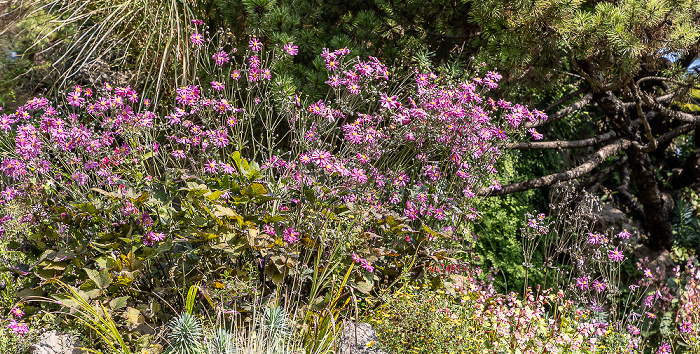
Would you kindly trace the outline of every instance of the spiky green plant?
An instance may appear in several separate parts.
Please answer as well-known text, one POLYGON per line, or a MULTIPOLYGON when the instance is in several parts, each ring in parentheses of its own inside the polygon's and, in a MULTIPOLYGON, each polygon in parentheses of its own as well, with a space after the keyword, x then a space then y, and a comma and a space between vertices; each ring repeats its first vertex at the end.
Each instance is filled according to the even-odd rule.
POLYGON ((212 332, 205 344, 207 354, 233 354, 237 352, 236 338, 234 334, 227 330, 223 328, 219 328, 212 332))
POLYGON ((167 337, 169 341, 169 346, 165 354, 198 354, 203 353, 203 349, 202 341, 204 338, 203 328, 199 320, 188 312, 185 312, 170 322, 169 327, 169 333, 167 337))
POLYGON ((270 339, 278 338, 283 339, 289 338, 292 334, 292 322, 284 309, 278 306, 272 306, 265 309, 264 318, 265 318, 264 323, 266 333, 270 339))
POLYGON ((28 14, 19 18, 42 16, 46 18, 37 36, 37 44, 55 36, 56 33, 64 33, 58 41, 66 44, 66 49, 53 64, 61 76, 57 84, 65 84, 75 75, 101 60, 113 65, 132 70, 131 79, 137 82, 145 82, 144 90, 157 102, 164 89, 170 86, 183 85, 192 71, 189 66, 190 48, 188 41, 192 31, 191 20, 196 18, 198 2, 183 0, 99 0, 93 1, 71 0, 29 0, 19 5, 28 14))

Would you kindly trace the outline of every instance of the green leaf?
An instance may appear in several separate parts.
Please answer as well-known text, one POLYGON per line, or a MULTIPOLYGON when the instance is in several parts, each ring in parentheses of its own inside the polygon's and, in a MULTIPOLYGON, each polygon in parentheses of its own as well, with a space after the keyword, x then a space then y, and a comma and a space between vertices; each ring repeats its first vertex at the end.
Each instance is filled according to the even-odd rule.
POLYGON ((261 196, 267 193, 267 191, 263 185, 259 183, 254 183, 244 188, 241 192, 241 194, 250 198, 256 197, 257 196, 261 196))
POLYGON ((90 215, 94 215, 97 214, 98 210, 93 203, 81 203, 74 206, 76 207, 76 208, 82 211, 89 213, 90 215))
POLYGON ((283 221, 287 218, 286 217, 282 215, 278 215, 272 216, 268 214, 269 215, 265 215, 262 219, 263 222, 267 224, 270 224, 283 221))
POLYGON ((106 289, 111 282, 110 275, 108 270, 103 270, 99 271, 87 268, 83 268, 87 275, 91 280, 95 282, 96 286, 101 289, 106 289))
POLYGON ((113 310, 117 310, 122 308, 126 306, 127 304, 128 296, 124 296, 112 299, 109 303, 109 307, 113 310))
POLYGON ((137 327, 145 322, 145 318, 138 309, 132 307, 128 307, 124 314, 124 318, 126 319, 127 325, 130 329, 136 328, 137 327))

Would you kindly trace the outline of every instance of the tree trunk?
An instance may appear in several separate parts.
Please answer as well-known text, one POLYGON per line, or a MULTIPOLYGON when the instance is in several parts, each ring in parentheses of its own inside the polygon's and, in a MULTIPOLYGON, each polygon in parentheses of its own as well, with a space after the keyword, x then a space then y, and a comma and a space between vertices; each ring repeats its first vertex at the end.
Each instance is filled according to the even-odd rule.
MULTIPOLYGON (((638 143, 633 143, 624 148, 629 160, 628 162, 638 193, 638 201, 642 205, 644 214, 644 225, 648 235, 645 245, 654 251, 670 250, 673 243, 673 236, 669 214, 670 209, 665 204, 663 196, 660 190, 652 167, 650 158, 648 153, 643 151, 642 144, 638 143)), ((625 110, 624 105, 611 91, 595 94, 596 102, 604 111, 618 136, 625 137, 631 140, 637 140, 642 134, 636 129, 632 129, 630 113, 625 110)))
POLYGON ((648 154, 642 151, 639 146, 634 144, 626 150, 629 160, 629 164, 638 192, 638 199, 644 210, 644 219, 645 228, 648 234, 648 238, 644 244, 654 251, 670 250, 673 244, 673 236, 669 214, 669 209, 665 204, 663 196, 658 186, 651 164, 648 154))

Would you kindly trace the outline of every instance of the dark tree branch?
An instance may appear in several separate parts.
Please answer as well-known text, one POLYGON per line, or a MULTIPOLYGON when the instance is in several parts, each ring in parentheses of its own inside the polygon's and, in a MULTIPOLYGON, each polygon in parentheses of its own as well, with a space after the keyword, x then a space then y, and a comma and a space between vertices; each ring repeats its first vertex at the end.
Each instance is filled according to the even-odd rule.
POLYGON ((643 149, 646 153, 654 150, 658 147, 657 142, 652 133, 651 127, 642 108, 642 100, 639 93, 639 89, 637 85, 631 85, 631 91, 635 99, 635 105, 637 110, 637 114, 642 121, 647 138, 649 139, 649 143, 643 149))
POLYGON ((629 207, 631 212, 636 216, 642 218, 644 217, 644 210, 635 197, 633 197, 629 191, 630 180, 629 167, 625 165, 621 171, 621 182, 618 191, 620 196, 621 202, 629 207))
POLYGON ((636 84, 638 85, 643 82, 648 81, 657 81, 670 82, 687 87, 700 88, 693 83, 688 83, 682 82, 674 79, 663 77, 651 76, 649 77, 645 77, 638 80, 637 80, 636 84))
POLYGON ((434 32, 428 32, 429 35, 440 38, 449 39, 468 39, 477 37, 481 35, 481 31, 477 31, 477 32, 469 34, 470 35, 461 34, 463 35, 458 35, 442 34, 434 32))
POLYGON ((580 184, 579 188, 584 189, 592 186, 598 183, 606 177, 611 173, 628 162, 627 156, 622 156, 614 162, 605 168, 600 170, 594 175, 590 177, 580 184))
POLYGON ((524 150, 547 149, 566 149, 588 147, 603 142, 607 141, 615 137, 616 133, 612 131, 587 139, 572 141, 557 141, 535 142, 526 142, 507 144, 505 148, 512 149, 524 150))
POLYGON ((700 125, 700 119, 697 122, 680 126, 660 136, 656 140, 660 143, 666 143, 674 139, 680 135, 684 134, 692 130, 697 126, 700 125))
POLYGON ((648 94, 643 94, 642 98, 648 106, 658 111, 663 115, 672 118, 676 119, 683 122, 689 123, 696 124, 700 122, 700 117, 698 116, 687 113, 680 111, 670 109, 665 107, 661 104, 655 99, 648 96, 648 94))
POLYGON ((622 150, 628 148, 631 144, 630 140, 623 139, 619 139, 614 142, 605 146, 599 150, 588 160, 574 169, 526 181, 514 183, 504 186, 499 190, 492 191, 488 188, 480 188, 477 194, 483 196, 499 196, 541 187, 549 186, 557 182, 570 180, 584 175, 589 172, 602 163, 605 159, 618 153, 622 150))
POLYGON ((564 102, 587 91, 588 91, 588 87, 584 87, 568 94, 563 97, 550 105, 543 111, 548 112, 550 111, 564 102))
POLYGON ((526 123, 524 128, 535 128, 548 123, 559 120, 576 111, 590 103, 593 97, 592 93, 587 93, 578 101, 564 108, 549 116, 547 120, 542 121, 538 121, 534 123, 526 123))

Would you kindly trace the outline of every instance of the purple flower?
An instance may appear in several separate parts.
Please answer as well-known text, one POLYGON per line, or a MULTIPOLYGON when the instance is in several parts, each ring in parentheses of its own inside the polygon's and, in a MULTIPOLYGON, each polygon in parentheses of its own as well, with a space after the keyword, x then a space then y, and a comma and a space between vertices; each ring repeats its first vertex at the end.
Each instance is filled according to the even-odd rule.
POLYGON ((622 251, 620 251, 617 247, 613 250, 608 250, 608 258, 614 262, 622 262, 625 258, 625 257, 622 251))
POLYGON ((593 282, 593 287, 598 293, 602 293, 606 288, 607 286, 605 282, 602 282, 597 280, 593 282))
POLYGON ((198 46, 203 44, 204 43, 204 39, 202 35, 198 33, 195 33, 190 36, 191 43, 198 46))
POLYGON ((616 235, 618 238, 623 239, 629 239, 631 235, 627 230, 628 229, 623 229, 621 232, 616 235))
POLYGON ((24 316, 24 312, 19 308, 16 307, 11 310, 12 315, 19 319, 23 317, 24 316))
POLYGON ((204 171, 210 173, 216 173, 218 169, 218 165, 220 165, 214 160, 209 160, 208 162, 204 164, 204 171))
POLYGON ((183 151, 184 150, 176 150, 172 152, 171 155, 178 158, 184 158, 186 157, 183 151))
POLYGON ((679 329, 681 333, 691 333, 692 331, 692 324, 689 322, 684 322, 680 324, 679 329))
POLYGON ((159 242, 163 241, 165 238, 165 234, 160 232, 157 233, 153 231, 149 231, 145 236, 143 240, 144 245, 151 246, 156 243, 159 242))
POLYGON ((286 53, 291 56, 294 56, 298 54, 298 47, 293 44, 293 42, 292 42, 285 44, 284 47, 283 47, 286 53))
POLYGON ((588 243, 592 245, 597 245, 601 244, 601 240, 602 236, 600 234, 594 233, 588 233, 589 238, 588 239, 588 243))
POLYGON ((249 42, 249 46, 252 51, 257 52, 261 50, 262 48, 262 43, 255 37, 253 37, 249 42))
POLYGON ((215 53, 211 58, 215 61, 215 65, 220 66, 224 64, 229 62, 229 58, 226 52, 222 51, 215 53))
POLYGON ((590 278, 587 276, 579 278, 576 279, 576 284, 581 290, 585 290, 589 289, 590 282, 590 278))
POLYGON ((290 244, 295 244, 298 240, 300 235, 299 232, 295 231, 293 227, 288 227, 290 228, 285 229, 283 233, 283 237, 284 241, 290 244))
POLYGON ((224 90, 225 86, 224 83, 217 81, 212 81, 211 84, 212 88, 217 91, 221 91, 224 90))
POLYGON ((664 342, 658 349, 656 353, 659 354, 670 354, 671 352, 671 347, 668 343, 664 342))
POLYGON ((390 97, 383 93, 379 94, 381 95, 380 103, 383 108, 390 109, 395 109, 399 107, 401 105, 396 95, 390 97))
POLYGON ((18 323, 13 319, 12 320, 11 318, 10 323, 7 327, 9 329, 14 333, 12 334, 19 336, 23 336, 27 334, 29 330, 27 325, 26 324, 18 323))

